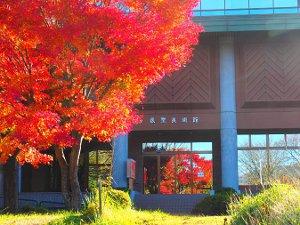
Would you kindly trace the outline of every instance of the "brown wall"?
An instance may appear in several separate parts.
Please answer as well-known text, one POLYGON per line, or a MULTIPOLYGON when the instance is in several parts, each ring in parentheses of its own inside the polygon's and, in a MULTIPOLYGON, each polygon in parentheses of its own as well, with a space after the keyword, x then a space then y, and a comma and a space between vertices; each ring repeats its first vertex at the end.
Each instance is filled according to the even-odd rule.
POLYGON ((191 62, 184 68, 170 76, 165 77, 160 83, 150 87, 147 92, 147 98, 144 104, 140 107, 144 117, 143 123, 135 127, 135 130, 172 130, 211 129, 219 129, 219 94, 218 47, 216 44, 215 36, 211 35, 204 35, 199 42, 202 43, 195 48, 193 57, 191 62), (178 121, 183 116, 188 116, 190 121, 195 116, 199 117, 200 122, 196 124, 190 122, 186 124, 182 123, 171 124, 171 117, 176 116, 178 121), (158 121, 162 117, 166 117, 168 121, 164 124, 158 122, 154 125, 149 123, 149 119, 154 115, 158 121))
POLYGON ((237 71, 236 75, 237 87, 237 117, 239 129, 281 129, 300 128, 300 32, 296 31, 290 32, 256 32, 239 34, 236 39, 236 59, 237 71))

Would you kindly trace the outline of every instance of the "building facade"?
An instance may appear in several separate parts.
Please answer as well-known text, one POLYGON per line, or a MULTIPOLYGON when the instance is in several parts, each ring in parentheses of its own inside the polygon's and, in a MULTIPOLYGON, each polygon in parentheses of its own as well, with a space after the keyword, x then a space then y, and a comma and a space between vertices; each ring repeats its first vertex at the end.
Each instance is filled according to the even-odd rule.
MULTIPOLYGON (((300 176, 300 17, 299 0, 203 0, 194 10, 194 21, 203 25, 206 31, 195 48, 193 58, 189 64, 176 73, 166 77, 160 83, 148 88, 146 101, 138 107, 143 117, 143 122, 135 127, 130 134, 118 137, 114 142, 113 172, 113 184, 115 188, 132 189, 131 196, 137 208, 150 209, 160 209, 170 212, 190 212, 203 197, 221 188, 232 188, 238 191, 243 191, 266 185, 275 180, 300 176), (127 179, 127 159, 135 160, 135 179, 127 179)), ((45 206, 62 206, 62 199, 59 190, 59 174, 57 164, 34 171, 27 168, 18 169, 18 179, 21 205, 29 202, 45 206)), ((87 165, 91 154, 96 154, 98 161, 98 153, 95 149, 108 149, 109 147, 101 147, 93 145, 84 153, 80 173, 83 190, 88 188, 88 172, 95 168, 87 165)), ((2 185, 0 185, 0 204, 3 199, 2 185)), ((4 179, 0 172, 0 183, 4 179)))
POLYGON ((291 0, 266 0, 262 1, 250 0, 226 0, 208 1, 203 0, 194 11, 194 21, 203 25, 206 31, 195 48, 193 58, 187 66, 171 76, 167 76, 160 83, 148 88, 146 101, 139 108, 143 116, 143 122, 129 134, 118 138, 115 145, 114 184, 116 188, 128 188, 128 181, 125 171, 127 158, 135 159, 136 163, 136 176, 133 187, 133 199, 138 208, 155 209, 159 208, 171 212, 190 212, 196 203, 206 195, 220 188, 232 188, 237 191, 256 190, 260 187, 268 184, 275 180, 284 180, 300 177, 300 33, 299 2, 291 0))

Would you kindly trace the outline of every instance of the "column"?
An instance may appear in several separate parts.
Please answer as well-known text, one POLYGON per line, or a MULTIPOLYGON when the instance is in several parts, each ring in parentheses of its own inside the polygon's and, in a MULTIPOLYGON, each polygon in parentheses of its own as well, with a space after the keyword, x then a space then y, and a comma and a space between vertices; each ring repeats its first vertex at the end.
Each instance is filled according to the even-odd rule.
POLYGON ((121 135, 123 136, 118 136, 114 141, 113 164, 113 169, 112 173, 113 177, 113 187, 116 188, 126 188, 128 187, 127 182, 127 169, 128 149, 128 135, 121 135))
POLYGON ((18 185, 18 192, 21 193, 22 191, 22 166, 21 165, 17 165, 18 169, 17 173, 18 185))
POLYGON ((226 36, 220 37, 220 43, 219 41, 220 49, 220 100, 221 138, 221 157, 222 179, 222 187, 227 188, 232 188, 238 191, 238 162, 237 139, 237 134, 236 111, 236 107, 235 68, 234 45, 233 36, 226 36))

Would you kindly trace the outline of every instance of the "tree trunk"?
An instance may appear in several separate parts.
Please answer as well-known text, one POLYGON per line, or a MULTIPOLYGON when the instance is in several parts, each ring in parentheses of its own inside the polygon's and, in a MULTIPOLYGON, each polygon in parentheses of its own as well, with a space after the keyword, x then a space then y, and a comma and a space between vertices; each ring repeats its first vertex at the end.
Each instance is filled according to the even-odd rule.
POLYGON ((61 172, 61 190, 64 201, 67 209, 71 209, 71 195, 70 191, 69 174, 69 167, 64 154, 63 149, 61 149, 57 147, 56 149, 55 147, 55 154, 59 164, 61 172))
POLYGON ((57 158, 60 166, 61 172, 61 190, 66 207, 68 209, 77 210, 75 211, 80 210, 81 206, 81 193, 80 186, 78 178, 78 172, 79 160, 80 156, 83 137, 82 137, 78 139, 78 143, 72 147, 72 149, 70 155, 69 164, 67 161, 65 157, 63 149, 56 148, 55 151, 56 158, 57 158))
POLYGON ((83 141, 83 137, 81 137, 79 143, 79 145, 75 145, 72 149, 70 156, 69 176, 70 185, 71 189, 71 205, 72 209, 77 210, 79 210, 81 207, 81 194, 80 185, 78 179, 78 173, 79 159, 81 151, 82 141, 83 141))
POLYGON ((7 162, 4 166, 4 207, 10 212, 16 212, 18 209, 18 188, 20 184, 18 184, 18 171, 17 162, 15 158, 14 157, 10 157, 7 162))

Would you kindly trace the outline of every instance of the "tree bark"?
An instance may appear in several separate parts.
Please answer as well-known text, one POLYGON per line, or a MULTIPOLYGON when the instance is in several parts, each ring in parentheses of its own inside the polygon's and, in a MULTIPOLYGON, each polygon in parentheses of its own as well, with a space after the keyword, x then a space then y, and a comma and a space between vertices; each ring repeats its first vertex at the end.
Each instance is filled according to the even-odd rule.
POLYGON ((63 149, 56 147, 55 150, 55 154, 59 164, 61 172, 61 190, 64 201, 67 209, 71 209, 71 195, 70 191, 69 174, 69 166, 66 159, 64 154, 63 149))
POLYGON ((19 191, 18 188, 20 184, 18 184, 18 171, 17 162, 15 158, 14 157, 10 157, 7 162, 4 166, 4 206, 8 212, 16 212, 18 209, 18 200, 19 196, 18 195, 19 191))
POLYGON ((83 137, 79 137, 77 144, 73 146, 70 155, 69 159, 69 163, 68 163, 66 158, 65 157, 63 149, 56 148, 55 150, 55 154, 60 166, 61 174, 61 190, 65 204, 67 209, 78 210, 80 210, 81 206, 81 193, 80 186, 78 178, 78 174, 79 160, 80 156, 83 137))
POLYGON ((81 194, 80 185, 78 179, 78 173, 79 159, 81 151, 82 141, 83 141, 83 137, 81 137, 78 145, 75 145, 72 149, 70 156, 69 176, 70 185, 71 189, 71 206, 73 210, 80 210, 81 206, 81 194))

